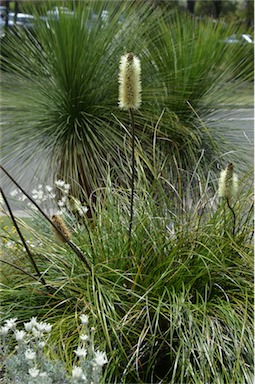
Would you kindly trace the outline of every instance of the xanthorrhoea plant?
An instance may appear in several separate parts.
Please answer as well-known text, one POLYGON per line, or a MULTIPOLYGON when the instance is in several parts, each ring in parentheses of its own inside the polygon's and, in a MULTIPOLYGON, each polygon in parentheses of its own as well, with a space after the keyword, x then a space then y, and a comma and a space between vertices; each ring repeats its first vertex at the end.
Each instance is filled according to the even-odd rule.
MULTIPOLYGON (((233 48, 221 42, 233 31, 209 20, 199 21, 186 15, 169 13, 165 16, 158 10, 151 10, 147 1, 143 6, 140 2, 91 0, 87 2, 66 2, 69 8, 74 7, 72 16, 60 11, 57 19, 48 19, 46 24, 38 15, 36 19, 34 34, 23 34, 20 30, 16 35, 7 33, 2 45, 2 66, 5 70, 1 79, 2 95, 1 103, 5 124, 1 139, 1 155, 4 165, 20 176, 19 181, 24 180, 19 167, 40 168, 39 179, 51 172, 72 185, 71 194, 89 196, 97 187, 104 186, 108 166, 114 173, 115 179, 123 183, 130 178, 126 160, 132 149, 123 146, 123 135, 114 115, 115 113, 122 122, 129 117, 117 109, 116 100, 118 92, 117 82, 118 70, 116 63, 123 52, 138 51, 143 64, 143 109, 136 116, 136 136, 142 136, 143 150, 153 152, 145 138, 153 139, 153 129, 160 115, 164 111, 158 129, 160 151, 167 158, 164 178, 174 180, 178 178, 179 168, 187 170, 193 169, 197 161, 197 153, 204 147, 206 160, 204 165, 207 174, 208 163, 215 155, 215 151, 223 143, 212 139, 205 128, 194 119, 194 113, 190 106, 199 112, 205 109, 205 98, 216 93, 218 101, 224 83, 234 75, 231 61, 233 48)), ((47 1, 44 5, 43 15, 53 6, 64 6, 62 1, 52 3, 47 1)), ((238 61, 242 59, 238 50, 234 49, 238 61)))
MULTIPOLYGON (((25 34, 20 31, 15 34, 8 34, 3 45, 2 65, 5 70, 3 81, 4 94, 3 107, 8 128, 3 133, 3 146, 2 155, 5 165, 12 167, 12 174, 17 175, 14 168, 19 169, 21 163, 24 167, 33 162, 33 168, 40 169, 39 177, 52 172, 54 176, 65 180, 71 184, 72 195, 89 197, 93 191, 104 184, 108 166, 123 183, 127 178, 118 164, 126 162, 123 153, 123 135, 113 114, 118 111, 116 100, 118 93, 118 70, 116 63, 123 52, 123 47, 132 50, 135 44, 139 46, 139 40, 143 38, 144 28, 142 21, 148 14, 148 6, 141 7, 138 14, 129 2, 93 1, 86 3, 82 1, 76 4, 75 12, 71 16, 60 10, 57 19, 48 18, 47 23, 36 17, 34 34, 25 34), (101 18, 104 10, 108 11, 108 19, 101 18), (16 110, 10 112, 10 106, 16 110), (136 41, 132 40, 135 33, 136 41)), ((45 12, 51 8, 51 2, 45 2, 45 12)), ((131 147, 125 148, 125 152, 130 153, 131 147)))

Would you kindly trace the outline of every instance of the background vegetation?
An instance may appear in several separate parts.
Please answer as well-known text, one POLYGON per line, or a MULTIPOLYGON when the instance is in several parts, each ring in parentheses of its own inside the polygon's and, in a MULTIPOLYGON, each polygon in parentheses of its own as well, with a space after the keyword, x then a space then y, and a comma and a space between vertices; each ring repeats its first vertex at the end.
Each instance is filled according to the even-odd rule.
MULTIPOLYGON (((169 178, 176 179, 176 165, 187 170, 194 169, 198 156, 204 151, 204 168, 213 168, 216 158, 226 150, 216 130, 208 131, 197 116, 208 113, 213 99, 225 98, 221 91, 223 85, 238 77, 237 82, 231 82, 234 88, 238 83, 252 79, 253 69, 250 59, 253 49, 249 46, 239 46, 224 43, 225 39, 239 29, 233 25, 210 20, 200 21, 186 14, 172 12, 164 13, 160 10, 140 5, 136 8, 132 3, 104 2, 98 1, 85 7, 83 2, 77 4, 77 12, 71 18, 62 13, 57 20, 51 19, 46 22, 39 19, 34 33, 7 34, 2 47, 2 67, 5 71, 2 83, 4 94, 2 108, 8 128, 2 134, 4 164, 26 164, 33 159, 40 169, 40 179, 45 174, 59 175, 72 185, 72 194, 80 194, 80 186, 88 197, 95 188, 103 185, 108 167, 112 168, 121 184, 126 184, 128 170, 127 161, 130 152, 128 124, 126 114, 119 111, 117 107, 118 84, 117 80, 119 58, 125 51, 134 51, 142 61, 143 107, 136 117, 136 134, 147 157, 151 159, 153 155, 150 151, 152 139, 157 137, 159 150, 167 160, 165 168, 169 178), (103 10, 108 10, 108 20, 102 21, 103 10)), ((47 2, 45 12, 51 5, 47 2)), ((15 165, 11 168, 15 175, 15 165)))

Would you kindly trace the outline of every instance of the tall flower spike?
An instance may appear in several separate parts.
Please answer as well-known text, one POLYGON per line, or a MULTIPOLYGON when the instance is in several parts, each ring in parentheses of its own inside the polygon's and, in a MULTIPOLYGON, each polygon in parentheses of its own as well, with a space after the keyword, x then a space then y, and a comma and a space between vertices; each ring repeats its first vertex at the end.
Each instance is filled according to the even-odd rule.
POLYGON ((218 191, 219 197, 224 197, 229 199, 232 196, 236 195, 238 188, 238 178, 236 174, 234 172, 234 168, 232 163, 229 163, 226 168, 226 169, 221 171, 219 181, 218 191))
POLYGON ((125 110, 134 109, 138 109, 141 104, 141 84, 140 77, 141 71, 140 60, 131 52, 126 54, 121 57, 119 71, 120 69, 119 76, 119 107, 125 110))
MULTIPOLYGON (((53 215, 52 217, 52 221, 58 228, 63 234, 67 240, 68 242, 71 238, 71 235, 63 220, 60 216, 56 215, 53 215)), ((66 241, 54 227, 54 232, 57 238, 62 242, 66 242, 66 241)))

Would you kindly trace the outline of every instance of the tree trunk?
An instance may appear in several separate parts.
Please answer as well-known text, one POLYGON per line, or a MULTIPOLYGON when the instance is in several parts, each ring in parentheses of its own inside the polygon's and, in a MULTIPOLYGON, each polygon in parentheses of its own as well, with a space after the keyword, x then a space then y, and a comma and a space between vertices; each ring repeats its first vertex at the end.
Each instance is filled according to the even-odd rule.
POLYGON ((222 3, 221 5, 221 0, 214 0, 215 15, 216 19, 218 19, 221 11, 221 7, 222 3))
POLYGON ((246 24, 248 28, 252 27, 252 25, 254 22, 254 4, 252 0, 246 0, 245 4, 246 14, 246 24))
POLYGON ((187 8, 190 13, 194 14, 196 0, 187 0, 187 8))

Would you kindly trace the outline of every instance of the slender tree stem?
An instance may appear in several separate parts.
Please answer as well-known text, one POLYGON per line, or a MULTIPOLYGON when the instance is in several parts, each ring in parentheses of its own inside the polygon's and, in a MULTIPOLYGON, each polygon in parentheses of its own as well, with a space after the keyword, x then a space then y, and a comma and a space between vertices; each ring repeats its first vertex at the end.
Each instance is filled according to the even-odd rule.
POLYGON ((15 218, 11 209, 8 201, 1 187, 0 190, 5 203, 10 214, 11 219, 20 238, 26 251, 33 266, 39 278, 39 281, 41 281, 43 285, 47 287, 46 281, 44 279, 38 268, 34 259, 31 253, 23 236, 18 226, 15 218))
POLYGON ((77 255, 80 259, 86 266, 90 273, 91 273, 91 267, 86 258, 79 248, 70 240, 66 238, 66 237, 62 232, 52 221, 44 212, 40 207, 23 189, 9 173, 1 166, 0 167, 4 172, 10 179, 21 191, 35 206, 38 210, 45 218, 55 229, 63 238, 65 241, 69 246, 77 255))
POLYGON ((135 171, 135 132, 134 115, 133 110, 131 107, 129 110, 131 122, 131 127, 132 143, 131 141, 132 149, 131 168, 131 187, 130 206, 130 211, 129 230, 128 236, 129 240, 129 246, 131 246, 132 229, 133 221, 133 216, 134 196, 134 191, 135 171))

